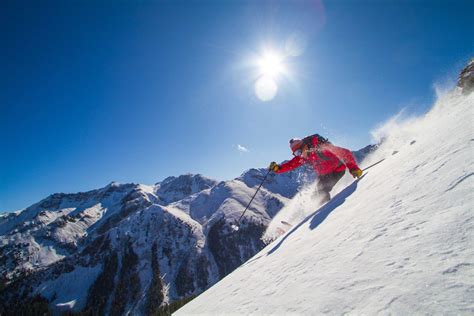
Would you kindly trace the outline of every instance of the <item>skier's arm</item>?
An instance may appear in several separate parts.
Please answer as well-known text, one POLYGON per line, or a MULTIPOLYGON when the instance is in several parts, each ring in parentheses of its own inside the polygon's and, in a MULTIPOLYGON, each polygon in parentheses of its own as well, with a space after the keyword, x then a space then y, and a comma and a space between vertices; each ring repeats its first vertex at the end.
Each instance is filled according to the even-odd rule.
POLYGON ((360 169, 356 162, 352 152, 347 149, 340 147, 335 146, 331 144, 328 149, 330 151, 334 154, 340 159, 342 160, 349 170, 350 171, 360 169))
POLYGON ((305 163, 304 159, 301 157, 297 156, 292 159, 291 160, 281 164, 276 172, 277 173, 282 173, 290 171, 300 166, 305 163))

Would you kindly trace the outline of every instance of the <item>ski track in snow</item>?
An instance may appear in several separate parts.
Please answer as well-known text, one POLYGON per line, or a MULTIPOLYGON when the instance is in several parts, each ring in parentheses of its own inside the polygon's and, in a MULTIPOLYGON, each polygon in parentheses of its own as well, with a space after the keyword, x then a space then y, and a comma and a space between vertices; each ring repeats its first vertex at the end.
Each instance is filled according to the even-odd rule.
POLYGON ((310 206, 301 211, 303 220, 294 224, 292 228, 232 273, 178 311, 176 315, 207 314, 217 315, 230 314, 259 315, 264 314, 370 314, 453 314, 472 315, 474 311, 474 229, 473 218, 474 178, 473 121, 474 93, 463 97, 456 91, 441 97, 430 111, 424 116, 396 124, 390 130, 387 138, 380 148, 365 160, 361 167, 369 165, 383 158, 387 159, 370 169, 360 181, 350 182, 347 187, 338 186, 332 200, 319 209, 311 207, 310 194, 303 192, 275 217, 267 233, 274 228, 272 224, 288 219, 292 211, 296 211, 302 206, 310 206))

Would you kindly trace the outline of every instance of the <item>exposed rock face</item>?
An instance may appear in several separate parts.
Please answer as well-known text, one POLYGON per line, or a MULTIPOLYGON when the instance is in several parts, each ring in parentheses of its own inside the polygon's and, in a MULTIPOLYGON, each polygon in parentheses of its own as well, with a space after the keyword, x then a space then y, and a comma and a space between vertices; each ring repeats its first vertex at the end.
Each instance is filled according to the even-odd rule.
POLYGON ((468 94, 474 91, 474 58, 471 58, 470 62, 468 64, 461 72, 458 79, 458 87, 462 89, 463 94, 468 94))
POLYGON ((237 232, 233 232, 223 219, 213 225, 209 231, 208 238, 209 248, 214 257, 218 266, 219 278, 224 277, 250 258, 265 246, 262 240, 260 239, 264 232, 266 227, 264 223, 257 223, 254 221, 245 221, 241 223, 240 228, 237 232))

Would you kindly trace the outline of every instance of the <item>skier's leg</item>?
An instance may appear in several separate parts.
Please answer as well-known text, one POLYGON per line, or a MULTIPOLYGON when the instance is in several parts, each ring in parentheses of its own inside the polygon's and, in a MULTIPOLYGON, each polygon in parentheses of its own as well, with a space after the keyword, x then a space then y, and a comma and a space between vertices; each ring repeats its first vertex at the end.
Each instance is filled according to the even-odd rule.
POLYGON ((317 185, 318 195, 319 195, 321 199, 321 203, 324 203, 330 200, 331 198, 330 192, 336 184, 343 176, 345 172, 343 171, 341 172, 328 174, 319 177, 317 185))
POLYGON ((328 187, 328 183, 329 179, 328 175, 323 175, 325 176, 320 176, 318 177, 317 190, 317 195, 320 200, 321 204, 326 202, 330 200, 331 196, 330 195, 330 190, 328 187))
POLYGON ((330 192, 333 188, 342 177, 344 176, 345 172, 346 171, 341 171, 343 172, 339 172, 330 174, 330 180, 329 178, 328 185, 329 190, 330 192))

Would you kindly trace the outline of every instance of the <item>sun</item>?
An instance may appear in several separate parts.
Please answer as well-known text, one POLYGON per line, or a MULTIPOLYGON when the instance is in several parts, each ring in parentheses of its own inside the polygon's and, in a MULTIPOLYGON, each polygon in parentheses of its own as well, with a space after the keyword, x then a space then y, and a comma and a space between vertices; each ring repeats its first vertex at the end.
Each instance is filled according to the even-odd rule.
POLYGON ((285 72, 284 62, 283 64, 284 58, 276 52, 271 52, 267 51, 260 57, 257 63, 260 75, 260 76, 271 77, 273 78, 285 72))

